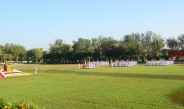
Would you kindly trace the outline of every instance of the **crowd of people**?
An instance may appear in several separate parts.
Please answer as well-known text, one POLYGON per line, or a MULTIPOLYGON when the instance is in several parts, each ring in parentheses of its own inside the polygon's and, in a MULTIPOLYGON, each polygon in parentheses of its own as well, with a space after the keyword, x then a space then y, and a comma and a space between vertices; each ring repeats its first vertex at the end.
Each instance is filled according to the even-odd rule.
POLYGON ((146 61, 146 65, 151 66, 158 66, 169 65, 174 64, 174 61, 170 60, 161 60, 157 61, 153 60, 151 61, 146 61))
POLYGON ((133 66, 137 64, 137 61, 120 61, 118 60, 114 62, 111 62, 110 66, 113 67, 121 67, 126 66, 124 67, 133 66))
POLYGON ((184 63, 184 60, 174 60, 175 65, 176 64, 180 64, 184 63))
MULTIPOLYGON (((128 61, 120 60, 122 61, 117 60, 113 62, 105 61, 90 61, 86 60, 83 62, 83 66, 81 67, 86 68, 92 68, 99 67, 101 65, 110 65, 112 67, 125 67, 137 65, 137 61, 128 61)), ((158 61, 154 60, 150 60, 152 61, 146 61, 145 65, 150 66, 160 66, 171 65, 175 63, 175 61, 171 60, 156 60, 158 61)), ((78 64, 78 68, 80 69, 80 64, 78 64)))
MULTIPOLYGON (((83 63, 83 68, 92 68, 99 67, 101 65, 109 65, 109 61, 91 61, 85 60, 83 63)), ((80 64, 77 66, 80 67, 80 64)))

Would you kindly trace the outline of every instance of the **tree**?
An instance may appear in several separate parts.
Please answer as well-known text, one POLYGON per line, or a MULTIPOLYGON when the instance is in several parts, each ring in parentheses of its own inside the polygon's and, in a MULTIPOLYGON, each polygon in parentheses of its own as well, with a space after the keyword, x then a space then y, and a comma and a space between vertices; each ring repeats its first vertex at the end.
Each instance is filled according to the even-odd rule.
POLYGON ((38 59, 40 61, 42 57, 43 54, 42 49, 43 48, 35 48, 34 50, 33 48, 33 52, 35 59, 36 57, 36 63, 38 63, 38 59))
POLYGON ((7 43, 3 46, 3 53, 5 54, 9 54, 10 52, 10 45, 11 44, 7 43))
POLYGON ((71 60, 75 60, 73 56, 73 49, 71 45, 69 44, 65 44, 63 47, 63 53, 62 53, 65 58, 71 60))
POLYGON ((25 57, 26 51, 25 47, 22 46, 17 44, 10 44, 10 54, 12 54, 12 55, 16 61, 17 63, 18 61, 18 60, 24 57, 25 57))
POLYGON ((7 54, 7 59, 10 61, 12 61, 13 56, 11 54, 7 54))
POLYGON ((4 64, 7 60, 7 58, 8 54, 4 54, 3 53, 2 58, 4 62, 4 64))
POLYGON ((171 49, 172 50, 179 50, 180 48, 178 40, 175 38, 174 37, 166 39, 166 43, 167 47, 171 49))
POLYGON ((97 60, 101 60, 101 58, 106 59, 106 57, 101 55, 103 54, 105 50, 102 45, 102 43, 104 43, 114 40, 112 37, 107 37, 100 35, 102 36, 100 36, 97 38, 92 38, 92 44, 94 52, 94 59, 97 60))
POLYGON ((2 60, 3 50, 2 51, 3 46, 1 44, 0 47, 0 60, 2 60))
POLYGON ((43 55, 42 60, 43 58, 43 63, 47 63, 46 64, 51 62, 51 58, 52 58, 49 51, 45 50, 44 52, 43 50, 43 55))
POLYGON ((92 45, 93 49, 100 47, 101 43, 100 38, 101 37, 100 35, 98 39, 96 38, 92 38, 92 45))
POLYGON ((101 59, 106 60, 108 59, 110 61, 112 58, 114 60, 120 56, 118 54, 120 53, 118 51, 119 43, 116 39, 115 41, 112 37, 104 37, 100 36, 99 39, 98 39, 101 44, 100 47, 100 51, 101 59))
POLYGON ((55 44, 48 44, 50 45, 50 49, 48 50, 50 50, 50 54, 48 55, 47 53, 47 58, 48 56, 51 57, 51 61, 54 61, 51 63, 62 63, 60 62, 68 59, 66 58, 71 58, 67 55, 72 52, 73 52, 73 49, 71 45, 69 44, 65 44, 62 39, 56 39, 54 43, 55 44))
POLYGON ((130 60, 136 60, 138 61, 142 50, 141 49, 140 34, 138 33, 131 33, 133 34, 125 35, 123 41, 125 42, 122 42, 121 43, 121 47, 124 47, 125 60, 129 59, 130 60), (124 46, 122 46, 123 43, 124 43, 124 46))
POLYGON ((184 49, 184 34, 183 34, 179 36, 178 39, 179 46, 180 46, 183 51, 184 49))
POLYGON ((131 35, 133 39, 133 43, 134 41, 133 45, 134 47, 133 48, 135 49, 134 60, 140 61, 139 60, 140 56, 142 52, 142 48, 141 39, 141 34, 137 33, 132 33, 131 35))
POLYGON ((61 39, 56 39, 54 43, 54 44, 49 43, 51 44, 49 44, 50 48, 49 47, 50 53, 61 53, 62 52, 61 48, 64 44, 63 40, 61 39))
POLYGON ((27 54, 27 61, 29 64, 29 61, 33 61, 34 59, 34 54, 32 49, 30 49, 29 51, 28 49, 26 56, 27 54))
POLYGON ((36 62, 37 63, 40 61, 43 55, 43 51, 42 48, 34 48, 32 49, 27 51, 27 57, 29 62, 29 59, 31 59, 31 60, 36 62))
POLYGON ((141 46, 142 50, 143 56, 147 58, 147 56, 150 56, 151 54, 151 49, 152 43, 151 45, 152 41, 153 33, 152 31, 148 31, 144 34, 141 34, 141 42, 142 48, 141 46))
POLYGON ((72 52, 73 50, 72 46, 69 44, 64 44, 62 50, 62 52, 68 53, 66 52, 72 52))
POLYGON ((125 41, 121 40, 120 42, 119 40, 119 52, 121 56, 120 58, 126 60, 127 58, 127 54, 126 56, 127 52, 127 47, 125 41))
POLYGON ((92 46, 94 51, 93 55, 93 59, 96 60, 97 60, 101 57, 99 57, 99 53, 98 49, 100 46, 100 44, 97 38, 93 38, 91 39, 92 41, 92 46))
POLYGON ((23 58, 24 56, 25 58, 26 51, 25 47, 22 46, 18 44, 16 44, 10 43, 12 44, 6 43, 4 47, 3 48, 3 54, 12 54, 8 56, 10 57, 8 58, 13 58, 17 63, 18 61, 18 60, 23 58))
POLYGON ((81 54, 83 55, 78 56, 80 61, 81 58, 83 61, 83 59, 87 59, 91 60, 92 58, 92 54, 94 51, 93 47, 92 46, 91 40, 87 39, 79 38, 78 41, 73 41, 73 47, 74 53, 81 54))
POLYGON ((92 45, 90 40, 88 39, 79 38, 78 41, 73 41, 73 46, 74 52, 93 52, 93 50, 92 45))
POLYGON ((110 40, 112 41, 104 41, 102 45, 101 46, 102 50, 102 54, 106 57, 108 58, 109 61, 112 57, 114 59, 112 60, 118 59, 120 55, 118 51, 119 45, 118 41, 114 40, 110 40))
POLYGON ((159 56, 161 52, 161 50, 164 46, 164 40, 160 37, 162 36, 160 36, 156 34, 155 35, 153 38, 152 45, 152 54, 154 58, 160 57, 159 56))

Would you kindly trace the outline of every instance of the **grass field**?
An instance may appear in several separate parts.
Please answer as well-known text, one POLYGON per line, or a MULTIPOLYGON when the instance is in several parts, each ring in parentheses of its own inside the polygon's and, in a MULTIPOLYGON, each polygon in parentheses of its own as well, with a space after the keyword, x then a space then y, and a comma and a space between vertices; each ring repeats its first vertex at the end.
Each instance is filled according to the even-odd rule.
MULTIPOLYGON (((132 67, 118 67, 100 66, 99 68, 91 69, 77 69, 77 65, 36 65, 38 69, 38 75, 20 76, 12 77, 8 77, 4 79, 0 79, 0 96, 4 98, 12 98, 15 100, 20 100, 22 99, 29 100, 40 105, 48 109, 184 109, 184 64, 179 64, 167 66, 145 66, 144 64, 140 64, 132 67)), ((34 73, 34 69, 35 65, 19 65, 15 66, 12 66, 12 68, 26 72, 30 73, 34 73)))

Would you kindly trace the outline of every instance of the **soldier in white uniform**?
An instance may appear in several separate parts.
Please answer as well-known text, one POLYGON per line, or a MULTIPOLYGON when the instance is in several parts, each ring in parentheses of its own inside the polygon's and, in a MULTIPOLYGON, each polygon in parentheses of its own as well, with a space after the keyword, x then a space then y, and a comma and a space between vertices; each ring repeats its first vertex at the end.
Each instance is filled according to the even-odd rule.
POLYGON ((34 72, 34 74, 37 74, 38 69, 35 67, 34 72))

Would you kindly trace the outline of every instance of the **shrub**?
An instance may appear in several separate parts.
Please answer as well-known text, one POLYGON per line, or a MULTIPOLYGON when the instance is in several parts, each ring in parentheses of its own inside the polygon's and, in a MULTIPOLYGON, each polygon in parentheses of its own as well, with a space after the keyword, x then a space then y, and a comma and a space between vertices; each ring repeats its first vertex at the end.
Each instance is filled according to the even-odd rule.
POLYGON ((30 101, 26 100, 22 100, 18 102, 14 103, 12 103, 8 100, 0 97, 0 109, 44 109, 44 108, 37 105, 38 104, 33 103, 30 101))

